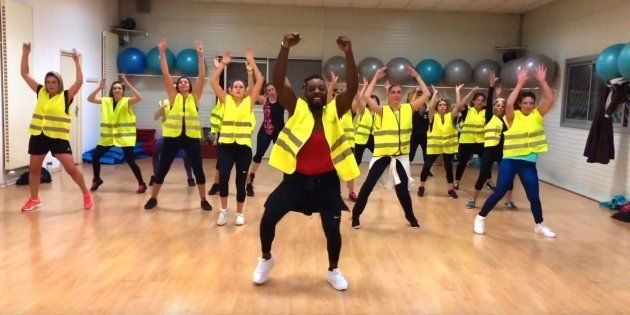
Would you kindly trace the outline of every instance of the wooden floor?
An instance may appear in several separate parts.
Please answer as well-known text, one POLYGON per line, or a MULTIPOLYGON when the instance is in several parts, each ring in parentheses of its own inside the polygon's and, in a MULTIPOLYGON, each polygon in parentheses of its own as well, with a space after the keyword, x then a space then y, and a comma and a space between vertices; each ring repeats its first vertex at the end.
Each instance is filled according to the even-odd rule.
MULTIPOLYGON (((251 277, 260 248, 258 229, 265 199, 281 179, 281 174, 264 164, 257 175, 256 197, 246 199, 246 226, 235 227, 232 215, 227 226, 216 226, 218 197, 210 198, 215 211, 205 212, 199 209, 196 191, 186 186, 182 163, 179 158, 174 165, 160 196, 158 210, 150 212, 141 209, 149 194, 136 195, 133 177, 126 165, 104 166, 102 172, 105 183, 94 196, 95 206, 91 211, 81 210, 81 195, 66 173, 53 173, 53 184, 42 185, 41 197, 45 205, 40 211, 23 214, 19 210, 28 195, 28 188, 12 186, 0 189, 0 313, 84 314, 91 313, 155 314, 203 313, 208 314, 247 313, 284 314, 437 314, 527 314, 540 313, 563 314, 605 314, 630 312, 630 225, 611 219, 608 211, 598 207, 597 203, 545 184, 540 186, 546 223, 558 233, 557 239, 547 239, 533 232, 534 223, 520 184, 516 186, 515 200, 520 211, 496 209, 487 218, 487 236, 473 235, 472 223, 477 211, 464 209, 477 171, 468 169, 457 201, 447 198, 442 167, 434 167, 435 177, 428 182, 426 198, 412 196, 415 211, 423 227, 418 231, 409 230, 393 191, 378 189, 372 195, 363 217, 361 230, 352 230, 346 212, 342 222, 343 243, 340 267, 350 284, 348 292, 336 292, 326 281, 327 257, 319 217, 291 213, 279 224, 273 249, 277 263, 266 286, 253 286, 251 277)), ((138 161, 147 179, 150 174, 150 159, 138 161)), ((205 160, 207 178, 212 178, 215 161, 205 160)), ((91 166, 83 165, 87 181, 91 180, 91 166)), ((417 180, 419 166, 412 169, 417 180)), ((364 180, 364 171, 357 186, 364 180)))

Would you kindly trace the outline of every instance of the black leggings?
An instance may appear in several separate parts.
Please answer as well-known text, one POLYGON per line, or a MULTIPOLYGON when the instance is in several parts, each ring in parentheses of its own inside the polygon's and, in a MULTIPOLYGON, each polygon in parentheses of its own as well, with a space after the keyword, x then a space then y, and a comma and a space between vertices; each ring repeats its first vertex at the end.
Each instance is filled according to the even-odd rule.
POLYGON ((232 168, 236 165, 236 176, 237 202, 241 203, 245 201, 246 194, 245 189, 247 176, 252 157, 252 152, 250 147, 245 145, 241 145, 234 143, 229 144, 219 144, 218 148, 220 159, 217 161, 219 169, 219 181, 220 197, 227 197, 229 192, 229 188, 228 186, 232 168))
MULTIPOLYGON (((487 180, 491 178, 492 167, 495 162, 500 165, 501 161, 503 157, 503 146, 495 146, 493 147, 486 147, 483 152, 481 165, 478 178, 475 185, 475 190, 481 190, 484 184, 487 180)), ((511 183, 508 190, 513 191, 513 183, 511 183)))
MULTIPOLYGON (((131 169, 139 185, 144 183, 142 177, 141 171, 135 161, 135 157, 133 153, 134 147, 128 146, 130 147, 122 147, 124 154, 126 162, 131 169)), ((97 145, 97 146, 93 154, 92 166, 93 168, 93 175, 95 179, 100 179, 100 158, 113 146, 107 146, 97 145)))
POLYGON ((458 163, 456 171, 455 178, 458 181, 460 181, 466 168, 469 161, 473 155, 476 154, 481 157, 484 149, 484 143, 471 143, 461 144, 460 142, 459 146, 458 159, 458 163))
POLYGON ((453 168, 452 161, 455 154, 427 154, 425 157, 424 164, 422 169, 420 178, 421 182, 425 182, 429 175, 431 167, 440 155, 444 156, 443 157, 444 166, 446 174, 447 182, 452 185, 453 181, 453 168))
POLYGON ((373 153, 374 151, 374 138, 372 134, 370 134, 366 143, 367 144, 359 144, 355 143, 355 147, 354 154, 357 165, 361 165, 360 164, 362 160, 365 149, 367 149, 371 152, 373 153))
POLYGON ((426 154, 427 144, 427 136, 426 132, 422 135, 412 135, 410 147, 410 152, 409 156, 410 162, 414 160, 417 150, 418 146, 420 146, 422 151, 423 157, 423 159, 426 158, 427 152, 426 154))
MULTIPOLYGON (((387 156, 385 156, 375 161, 371 168, 370 168, 366 179, 360 190, 357 202, 356 202, 352 211, 353 217, 361 215, 367 203, 369 195, 370 195, 382 174, 388 169, 392 158, 387 156)), ((401 182, 401 183, 395 186, 396 194, 405 214, 406 219, 411 223, 418 223, 413 211, 412 203, 408 188, 408 181, 407 174, 402 164, 398 161, 396 161, 396 170, 401 182)))
POLYGON ((158 170, 154 182, 157 184, 163 184, 165 177, 169 170, 172 163, 180 149, 184 150, 190 161, 197 185, 203 185, 206 181, 202 163, 201 150, 201 143, 199 139, 187 137, 188 136, 180 136, 175 138, 171 137, 164 137, 158 170))
POLYGON ((265 132, 264 127, 261 127, 257 135, 257 143, 256 152, 253 158, 253 162, 257 163, 261 163, 263 157, 272 141, 275 143, 279 133, 274 132, 271 136, 265 132))

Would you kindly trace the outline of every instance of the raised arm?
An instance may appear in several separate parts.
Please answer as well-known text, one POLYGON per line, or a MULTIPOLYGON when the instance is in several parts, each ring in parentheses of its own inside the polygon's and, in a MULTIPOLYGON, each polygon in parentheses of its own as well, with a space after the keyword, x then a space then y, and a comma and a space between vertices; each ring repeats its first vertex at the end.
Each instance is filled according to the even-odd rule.
POLYGON ((158 103, 159 105, 155 113, 154 114, 154 120, 157 120, 165 116, 166 116, 165 110, 166 106, 166 103, 161 100, 158 103))
POLYGON ((476 91, 476 88, 475 88, 465 96, 464 100, 461 99, 461 88, 465 85, 463 84, 459 84, 455 86, 456 94, 456 103, 454 107, 453 105, 452 112, 451 110, 453 120, 455 121, 460 111, 466 108, 467 99, 472 93, 472 92, 476 91))
POLYGON ((121 78, 124 84, 131 90, 133 95, 130 99, 129 101, 129 105, 134 105, 136 104, 142 100, 142 96, 138 90, 130 83, 124 74, 121 74, 121 78))
POLYGON ((543 93, 543 99, 541 103, 538 108, 539 111, 542 116, 545 116, 549 111, 553 105, 553 93, 551 89, 546 81, 546 77, 547 69, 544 65, 539 65, 536 67, 535 78, 539 83, 543 93))
POLYGON ((298 44, 300 40, 300 35, 297 33, 286 33, 281 42, 281 48, 278 54, 276 65, 273 76, 273 83, 278 94, 278 98, 282 106, 292 115, 294 111, 297 99, 292 89, 284 84, 287 73, 288 56, 290 48, 298 44))
POLYGON ((192 93, 196 101, 197 107, 201 98, 203 90, 205 83, 206 71, 204 55, 204 50, 202 45, 200 41, 195 41, 195 46, 198 58, 198 74, 197 79, 193 88, 192 93))
POLYGON ((255 83, 254 78, 254 72, 249 62, 246 62, 245 65, 246 65, 247 77, 247 87, 245 90, 245 94, 250 95, 251 93, 251 91, 255 83))
POLYGON ((99 85, 88 97, 88 101, 95 104, 100 105, 101 105, 102 98, 101 97, 99 92, 100 92, 106 88, 105 81, 104 79, 100 79, 99 85))
POLYGON ((362 76, 363 83, 361 88, 353 100, 352 109, 355 114, 357 114, 362 115, 365 109, 364 103, 365 105, 366 103, 362 101, 362 96, 364 95, 367 88, 368 84, 367 78, 363 77, 362 76))
POLYGON ((338 47, 344 52, 345 56, 346 82, 346 90, 338 95, 336 99, 337 112, 340 117, 351 109, 352 101, 358 90, 358 74, 352 50, 351 42, 349 38, 340 35, 337 40, 338 47))
POLYGON ((494 90, 495 90, 494 86, 498 78, 493 70, 489 74, 489 81, 488 94, 486 98, 485 117, 485 121, 486 125, 492 118, 493 114, 493 110, 494 90))
MULTIPOLYGON (((458 90, 456 89, 457 100, 456 107, 460 107, 459 108, 460 111, 465 109, 471 98, 473 94, 474 93, 480 88, 477 86, 469 91, 464 97, 463 100, 461 97, 458 90)), ((460 88, 464 86, 464 84, 461 84, 457 86, 461 86, 460 88)))
POLYGON ((330 102, 334 97, 334 88, 336 84, 338 81, 338 77, 335 73, 331 71, 330 73, 331 77, 331 81, 328 88, 327 93, 327 101, 330 102))
POLYGON ((225 103, 225 100, 227 95, 223 88, 221 87, 220 82, 220 76, 223 71, 226 67, 231 61, 231 52, 228 51, 223 54, 221 61, 220 61, 215 57, 214 61, 215 69, 212 75, 210 83, 216 95, 221 103, 225 103))
POLYGON ((435 86, 432 85, 433 94, 432 95, 429 106, 429 122, 432 122, 435 114, 437 110, 436 105, 437 107, 437 102, 439 94, 439 90, 436 89, 435 86))
POLYGON ((411 105, 414 111, 420 110, 420 107, 425 105, 430 93, 428 88, 417 71, 411 66, 407 66, 406 71, 413 77, 414 77, 423 93, 419 98, 415 98, 411 100, 411 105))
MULTIPOLYGON (((254 57, 254 51, 250 48, 246 48, 246 59, 252 68, 254 73, 255 78, 255 82, 253 87, 249 94, 250 96, 251 102, 257 101, 264 82, 263 76, 256 63, 254 57)), ((253 110, 254 107, 252 102, 251 110, 253 110)))
POLYGON ((77 49, 73 49, 72 54, 72 58, 74 62, 75 66, 75 70, 76 74, 75 81, 68 90, 68 98, 69 100, 73 99, 80 89, 83 83, 82 60, 82 55, 75 50, 77 49))
POLYGON ((372 101, 374 102, 370 102, 368 101, 367 103, 371 110, 381 117, 382 113, 382 107, 374 101, 372 99, 371 96, 378 80, 381 80, 385 75, 386 67, 382 67, 377 70, 375 74, 367 88, 365 90, 363 94, 367 99, 372 101))
POLYGON ((506 105, 506 110, 505 115, 506 121, 511 127, 514 117, 514 106, 518 98, 520 92, 524 86, 528 78, 527 69, 522 69, 517 73, 518 80, 517 84, 512 92, 508 98, 506 105))
POLYGON ((160 63, 161 69, 163 76, 163 81, 167 94, 169 101, 173 101, 177 93, 177 91, 173 83, 173 80, 171 76, 169 71, 166 57, 167 41, 163 38, 159 38, 156 43, 157 45, 160 57, 160 63))
POLYGON ((29 68, 29 62, 28 58, 31 50, 31 46, 30 42, 28 43, 23 43, 22 49, 21 68, 21 75, 24 80, 27 84, 33 91, 37 93, 37 88, 40 84, 30 75, 29 68))

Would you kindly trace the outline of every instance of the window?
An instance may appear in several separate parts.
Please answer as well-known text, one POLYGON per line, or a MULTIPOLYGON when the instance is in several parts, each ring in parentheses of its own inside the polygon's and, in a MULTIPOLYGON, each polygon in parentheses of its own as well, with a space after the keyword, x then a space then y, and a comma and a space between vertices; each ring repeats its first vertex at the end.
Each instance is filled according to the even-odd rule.
MULTIPOLYGON (((597 55, 578 58, 567 59, 565 67, 565 78, 563 91, 564 95, 563 101, 561 126, 589 129, 600 105, 602 95, 599 94, 605 90, 605 83, 596 76, 595 71, 595 62, 597 55)), ((625 104, 620 106, 616 112, 612 115, 614 128, 614 132, 621 132, 630 133, 630 129, 628 126, 630 104, 625 104)))

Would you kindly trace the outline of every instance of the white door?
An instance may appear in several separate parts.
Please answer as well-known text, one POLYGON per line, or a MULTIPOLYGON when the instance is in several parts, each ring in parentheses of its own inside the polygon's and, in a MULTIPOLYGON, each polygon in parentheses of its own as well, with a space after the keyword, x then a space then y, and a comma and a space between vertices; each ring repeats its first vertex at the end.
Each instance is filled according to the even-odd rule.
MULTIPOLYGON (((70 136, 70 144, 72 149, 74 162, 77 164, 81 163, 82 157, 81 120, 80 110, 82 105, 81 99, 82 101, 81 89, 73 99, 73 102, 70 106, 69 111, 73 117, 72 120, 70 136)), ((70 51, 62 51, 60 59, 60 73, 66 90, 75 82, 76 74, 76 68, 70 51)))

